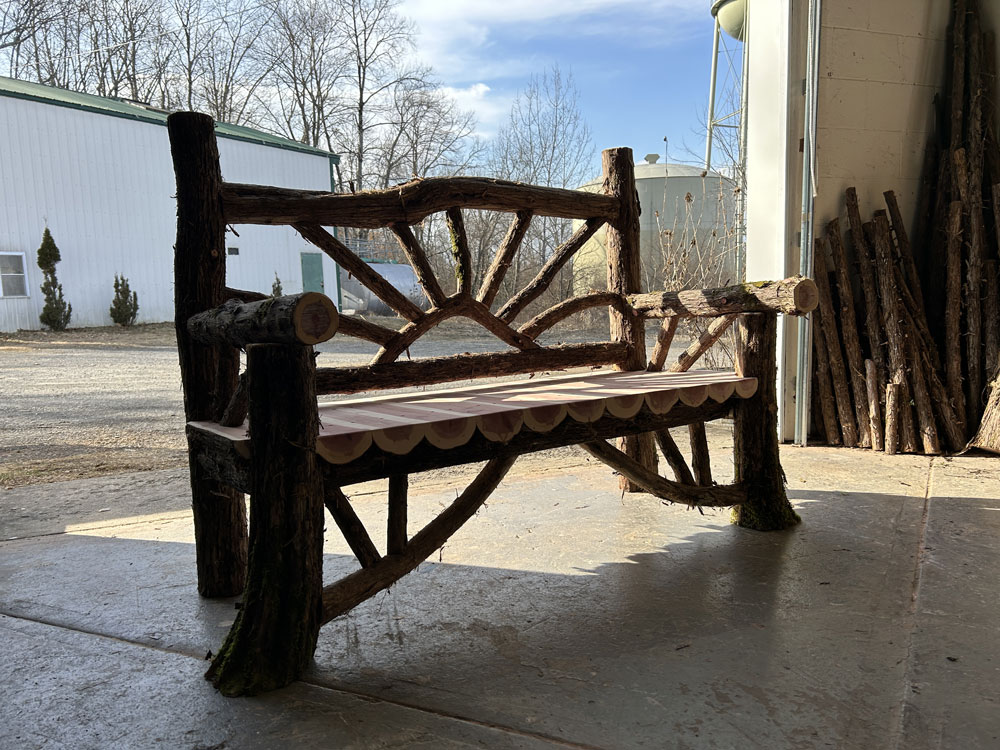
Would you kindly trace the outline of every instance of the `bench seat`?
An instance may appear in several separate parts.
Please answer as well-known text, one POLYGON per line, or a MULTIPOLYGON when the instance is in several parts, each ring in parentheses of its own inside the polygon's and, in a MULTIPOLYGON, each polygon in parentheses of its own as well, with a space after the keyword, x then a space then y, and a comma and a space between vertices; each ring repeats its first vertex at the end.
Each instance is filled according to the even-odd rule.
MULTIPOLYGON (((384 453, 407 455, 423 440, 442 451, 467 444, 476 433, 491 442, 505 443, 524 429, 545 433, 567 419, 585 423, 595 422, 606 414, 625 419, 635 416, 644 404, 653 414, 664 415, 679 403, 696 408, 709 399, 721 403, 734 396, 749 399, 757 390, 756 378, 739 376, 730 371, 699 370, 682 373, 604 371, 545 377, 516 381, 337 401, 319 405, 320 428, 316 452, 330 464, 342 465, 357 459, 374 444, 384 453)), ((247 426, 225 427, 213 422, 191 422, 192 427, 229 439, 238 453, 249 458, 250 442, 247 426)))

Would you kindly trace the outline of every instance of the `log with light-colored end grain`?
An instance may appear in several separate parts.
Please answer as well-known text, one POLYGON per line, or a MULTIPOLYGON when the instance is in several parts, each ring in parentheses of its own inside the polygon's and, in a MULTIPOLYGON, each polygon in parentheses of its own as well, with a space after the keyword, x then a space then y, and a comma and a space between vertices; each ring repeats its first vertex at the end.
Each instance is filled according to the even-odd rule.
POLYGON ((208 344, 225 343, 238 348, 260 343, 313 345, 329 340, 338 331, 339 313, 332 301, 324 295, 313 291, 300 294, 267 299, 257 302, 243 303, 231 299, 221 306, 191 317, 187 324, 187 330, 195 340, 208 344))

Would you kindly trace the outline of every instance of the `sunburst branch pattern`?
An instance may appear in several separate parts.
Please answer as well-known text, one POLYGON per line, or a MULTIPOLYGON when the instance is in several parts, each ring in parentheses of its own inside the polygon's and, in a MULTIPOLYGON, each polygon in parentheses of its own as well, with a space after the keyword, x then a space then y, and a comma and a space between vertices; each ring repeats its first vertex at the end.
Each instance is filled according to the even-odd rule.
POLYGON ((497 314, 500 319, 509 322, 513 321, 522 310, 545 291, 565 264, 594 234, 606 222, 602 219, 588 219, 570 238, 556 249, 553 254, 531 282, 505 304, 497 314))
POLYGON ((335 237, 318 225, 296 224, 294 227, 304 239, 310 242, 325 253, 402 317, 411 321, 419 320, 424 313, 410 300, 335 237))
POLYGON ((398 222, 391 225, 390 229, 396 237, 400 246, 414 270, 419 282, 431 304, 436 307, 441 307, 447 299, 436 277, 422 246, 414 235, 409 225, 402 222, 398 222))
POLYGON ((516 213, 502 242, 486 274, 477 297, 487 308, 491 307, 514 257, 516 254, 531 223, 532 214, 531 210, 521 210, 516 213))
POLYGON ((447 209, 446 217, 451 245, 451 249, 456 265, 457 293, 464 296, 470 294, 472 267, 471 255, 463 217, 461 209, 457 207, 447 209))

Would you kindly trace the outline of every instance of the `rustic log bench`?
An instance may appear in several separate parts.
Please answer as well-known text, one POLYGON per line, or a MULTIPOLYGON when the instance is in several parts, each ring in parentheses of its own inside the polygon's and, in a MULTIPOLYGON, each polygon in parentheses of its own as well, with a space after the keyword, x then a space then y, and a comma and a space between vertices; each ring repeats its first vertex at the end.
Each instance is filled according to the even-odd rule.
POLYGON ((320 626, 393 584, 432 554, 480 508, 520 454, 577 444, 619 472, 623 487, 694 507, 732 507, 737 524, 759 530, 784 529, 799 521, 785 495, 776 428, 776 314, 804 314, 817 304, 814 282, 801 278, 699 291, 639 293, 638 204, 630 149, 605 150, 603 195, 477 178, 419 179, 380 193, 335 194, 223 183, 210 117, 180 112, 167 120, 177 181, 178 227, 175 262, 176 326, 185 399, 200 594, 243 597, 241 610, 207 675, 225 695, 249 694, 286 685, 311 662, 320 626), (315 292, 276 298, 225 287, 225 227, 239 223, 292 225, 408 321, 399 332, 338 311, 330 300, 315 292), (322 226, 388 228, 395 234, 431 305, 426 311, 400 293, 322 226), (540 296, 577 250, 605 223, 609 289, 562 301, 515 328, 515 319, 540 296), (407 522, 407 486, 410 473, 485 460, 485 467, 451 505, 415 534, 407 522), (552 253, 533 281, 500 305, 500 286, 534 215, 582 219, 582 227, 552 253), (510 347, 510 351, 397 361, 424 333, 456 315, 469 318, 510 347), (476 292, 462 208, 511 212, 512 224, 476 292), (443 211, 450 231, 456 290, 446 295, 410 226, 443 211), (375 478, 388 478, 386 551, 379 552, 342 488, 375 478), (609 308, 610 340, 590 343, 542 346, 538 337, 568 316, 596 307, 609 308), (703 423, 728 416, 734 419, 735 483, 723 486, 712 482, 703 423), (362 367, 316 368, 313 346, 335 335, 359 337, 381 346, 372 363, 362 367), (359 561, 359 569, 324 588, 321 573, 325 505, 359 561), (735 372, 691 371, 698 358, 738 320, 735 372), (664 373, 667 354, 681 318, 714 317, 704 334, 664 373), (318 396, 452 383, 446 389, 342 399, 320 405, 318 396), (693 467, 688 466, 668 430, 689 426, 693 467), (656 347, 646 358, 645 321, 662 319, 656 347), (669 480, 657 471, 657 444, 674 474, 669 480), (251 494, 249 537, 243 493, 251 494), (509 382, 496 377, 532 374, 531 379, 509 382), (240 350, 246 350, 247 370, 240 375, 240 350), (533 375, 577 368, 569 374, 533 375))

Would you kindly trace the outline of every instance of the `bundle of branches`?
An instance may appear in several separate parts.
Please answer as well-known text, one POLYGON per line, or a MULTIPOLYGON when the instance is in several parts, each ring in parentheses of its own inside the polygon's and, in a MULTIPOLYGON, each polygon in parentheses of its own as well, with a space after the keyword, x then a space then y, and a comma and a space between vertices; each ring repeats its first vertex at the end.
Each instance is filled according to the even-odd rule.
POLYGON ((884 192, 887 210, 876 210, 871 221, 863 223, 855 188, 846 191, 846 204, 855 263, 850 261, 837 218, 828 224, 825 235, 816 238, 815 274, 821 302, 814 316, 814 399, 818 420, 830 444, 898 452, 942 453, 942 434, 948 449, 958 451, 966 444, 964 431, 944 383, 937 347, 927 324, 919 275, 894 192, 884 192), (856 265, 862 294, 855 298, 852 269, 856 265), (836 269, 832 279, 827 269, 836 269))
POLYGON ((924 453, 939 452, 942 432, 948 449, 958 451, 971 436, 971 445, 1000 452, 1000 328, 1000 281, 997 274, 1000 245, 1000 152, 996 103, 995 37, 981 28, 978 0, 953 0, 946 93, 935 101, 937 130, 928 144, 912 248, 892 192, 885 193, 889 217, 879 210, 870 224, 861 224, 855 190, 847 190, 847 205, 864 302, 852 311, 847 259, 838 247, 839 230, 831 225, 817 257, 826 261, 831 253, 836 272, 840 331, 832 327, 832 304, 818 316, 823 335, 814 338, 816 410, 830 443, 847 445, 877 443, 876 408, 886 409, 886 450, 916 448, 918 435, 924 453), (859 360, 855 320, 863 320, 871 365, 859 360), (825 425, 850 416, 855 420, 838 430, 825 425), (843 358, 832 343, 842 335, 843 358), (864 432, 867 400, 868 436, 864 432), (898 426, 898 438, 889 433, 898 426))
POLYGON ((926 240, 917 250, 933 336, 939 341, 946 366, 947 386, 958 416, 967 426, 973 445, 1000 452, 1000 389, 983 387, 997 378, 1000 365, 1000 320, 997 263, 1000 234, 1000 154, 997 133, 995 39, 993 32, 982 32, 978 0, 954 0, 950 40, 949 75, 945 99, 937 101, 937 134, 928 145, 917 233, 926 240))

